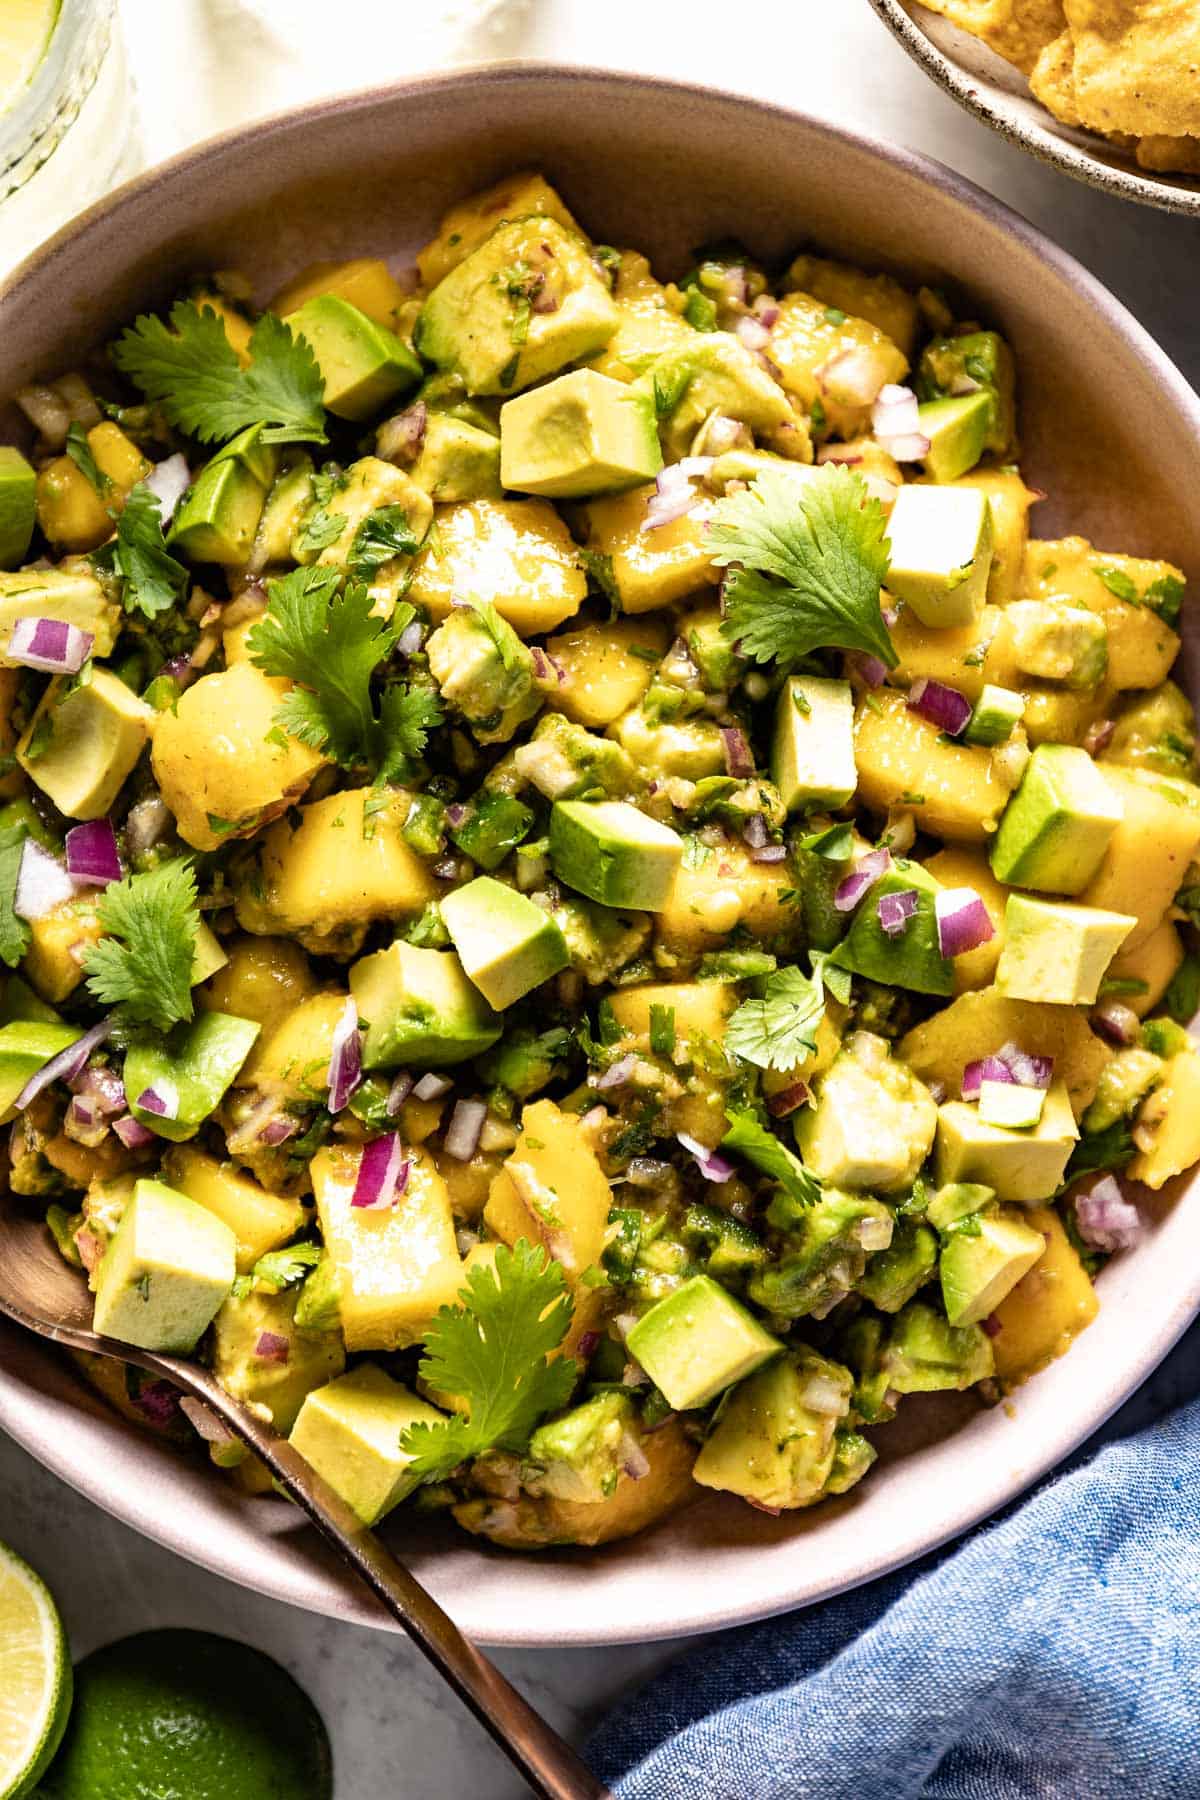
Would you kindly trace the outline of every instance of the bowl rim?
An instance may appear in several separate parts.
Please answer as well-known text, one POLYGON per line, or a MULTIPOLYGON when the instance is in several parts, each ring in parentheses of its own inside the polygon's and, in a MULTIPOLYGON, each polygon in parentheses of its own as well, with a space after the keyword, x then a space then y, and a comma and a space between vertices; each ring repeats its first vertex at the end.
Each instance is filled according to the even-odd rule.
POLYGON ((1184 187, 1175 177, 1157 181, 1149 173, 1113 165, 1065 138, 1048 126, 1031 122, 984 97, 976 80, 938 47, 903 0, 870 0, 872 8, 915 62, 973 116, 1044 163, 1111 196, 1180 216, 1200 218, 1200 179, 1184 187))
MULTIPOLYGON (((407 96, 475 88, 535 89, 541 81, 649 91, 680 100, 714 101, 804 127, 904 171, 951 202, 1012 237, 1076 289, 1117 332, 1130 357, 1155 380, 1200 446, 1200 398, 1139 320, 1096 276, 1005 203, 930 156, 806 111, 700 82, 609 68, 514 59, 421 74, 288 108, 202 141, 137 175, 70 222, 17 266, 0 286, 0 308, 29 283, 42 280, 61 248, 118 223, 123 209, 147 189, 234 153, 273 131, 319 132, 321 120, 349 112, 402 104, 407 96)), ((890 1573, 963 1534, 1015 1499, 1079 1448, 1153 1372, 1200 1310, 1200 1269, 1138 1340, 1115 1383, 1098 1384, 1090 1402, 1072 1415, 1068 1428, 1028 1459, 970 1488, 970 1498, 942 1516, 932 1535, 924 1526, 835 1576, 815 1581, 802 1555, 796 1558, 797 1579, 782 1586, 768 1604, 739 1605, 736 1596, 680 1595, 684 1616, 599 1627, 560 1617, 549 1628, 517 1609, 503 1628, 476 1632, 479 1642, 518 1647, 561 1647, 655 1641, 744 1624, 818 1602, 890 1573)), ((46 1407, 17 1377, 11 1381, 0 1361, 0 1427, 70 1486, 151 1541, 253 1591, 309 1610, 385 1630, 399 1630, 391 1620, 335 1584, 278 1573, 271 1559, 235 1570, 192 1539, 158 1508, 152 1492, 128 1492, 119 1481, 98 1496, 87 1478, 34 1422, 46 1407)), ((30 1357, 55 1355, 48 1346, 29 1345, 30 1357)), ((506 1552, 516 1573, 528 1561, 506 1552)), ((114 1426, 130 1429, 112 1413, 114 1426)))

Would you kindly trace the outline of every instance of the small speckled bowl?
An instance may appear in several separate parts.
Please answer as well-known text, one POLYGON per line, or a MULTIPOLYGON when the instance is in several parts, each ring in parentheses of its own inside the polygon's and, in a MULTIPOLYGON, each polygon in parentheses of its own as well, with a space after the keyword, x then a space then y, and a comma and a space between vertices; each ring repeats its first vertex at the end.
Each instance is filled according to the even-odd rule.
POLYGON ((1179 214, 1200 217, 1200 177, 1179 173, 1156 173, 1140 168, 1134 157, 1100 135, 1062 123, 1033 96, 1021 72, 988 49, 983 43, 914 0, 870 0, 872 7, 911 56, 948 94, 1003 137, 1070 175, 1111 195, 1179 214))
MULTIPOLYGON (((316 258, 378 253, 406 265, 449 203, 518 166, 541 166, 600 240, 644 248, 664 272, 680 272, 692 245, 736 233, 760 256, 779 260, 801 241, 957 290, 1011 338, 1022 378, 1023 471, 1047 496, 1036 515, 1041 536, 1077 530, 1101 546, 1168 557, 1200 576, 1200 510, 1180 503, 1179 471, 1200 461, 1200 402, 1132 317, 1085 270, 1005 208, 933 162, 764 103, 638 76, 516 65, 460 72, 320 104, 215 140, 144 176, 62 232, 0 289, 0 396, 34 376, 59 372, 141 307, 160 305, 188 274, 216 267, 243 267, 265 297, 285 274, 316 258)), ((1148 1375, 1200 1307, 1200 1211, 1169 1193, 1154 1200, 1146 1240, 1103 1273, 1100 1316, 1074 1351, 990 1412, 959 1396, 913 1398, 880 1437, 881 1463, 858 1490, 815 1510, 775 1518, 711 1495, 644 1536, 599 1550, 516 1556, 399 1513, 387 1528, 394 1542, 465 1629, 486 1642, 545 1646, 645 1640, 732 1624, 810 1603, 911 1560, 994 1511, 1073 1449, 1148 1375)), ((0 1426, 73 1486, 153 1539, 239 1583, 312 1610, 380 1627, 387 1623, 283 1501, 245 1498, 205 1462, 148 1438, 110 1412, 47 1345, 0 1329, 0 1426)))

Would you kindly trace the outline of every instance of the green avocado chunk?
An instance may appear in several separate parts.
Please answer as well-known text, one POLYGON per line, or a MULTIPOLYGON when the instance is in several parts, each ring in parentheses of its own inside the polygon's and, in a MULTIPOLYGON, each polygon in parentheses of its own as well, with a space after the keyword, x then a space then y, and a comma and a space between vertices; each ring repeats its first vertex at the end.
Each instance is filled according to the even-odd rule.
POLYGON ((994 1374, 994 1357, 990 1340, 978 1325, 953 1326, 932 1307, 913 1300, 894 1318, 883 1358, 887 1384, 899 1394, 965 1389, 994 1374))
MULTIPOLYGON (((82 1035, 78 1027, 46 1020, 18 1018, 0 1027, 0 1118, 8 1117, 10 1109, 30 1078, 54 1057, 66 1049, 82 1035)), ((14 987, 17 978, 9 977, 7 990, 14 987)))
POLYGON ((849 932, 832 954, 832 962, 875 981, 924 993, 949 996, 954 990, 953 962, 940 954, 935 902, 942 887, 919 863, 901 858, 870 888, 854 914, 849 932), (900 935, 892 938, 883 930, 878 911, 878 901, 887 894, 916 893, 916 907, 900 935))
POLYGON ((1096 872, 1123 814, 1122 801, 1085 749, 1065 744, 1040 744, 1034 749, 1020 784, 1005 809, 991 849, 990 861, 994 875, 1004 883, 1068 895, 1081 893, 1096 872))
POLYGON ((676 1411, 704 1407, 720 1393, 753 1372, 783 1347, 738 1300, 708 1276, 697 1274, 651 1308, 629 1332, 626 1341, 631 1356, 635 1358, 676 1411))
POLYGON ((231 1228, 205 1208, 157 1180, 139 1179, 101 1262, 96 1277, 94 1327, 98 1333, 147 1349, 184 1354, 192 1351, 232 1289, 236 1271, 236 1237, 231 1228))
POLYGON ((850 1291, 864 1273, 868 1253, 889 1246, 894 1226, 892 1213, 884 1203, 869 1196, 828 1187, 815 1203, 801 1209, 793 1220, 783 1217, 790 1204, 780 1195, 768 1210, 768 1220, 786 1232, 783 1254, 752 1276, 747 1289, 750 1299, 769 1312, 790 1318, 826 1316, 850 1291))
POLYGON ((373 1363, 366 1363, 307 1394, 289 1438, 290 1443, 368 1527, 378 1522, 417 1486, 417 1478, 408 1473, 411 1460, 399 1447, 406 1429, 418 1423, 438 1424, 446 1416, 410 1392, 373 1363))
POLYGON ((857 1285, 857 1291, 881 1312, 896 1313, 932 1278, 938 1262, 938 1240, 935 1231, 929 1226, 902 1219, 897 1225, 890 1245, 870 1257, 865 1273, 857 1285))
POLYGON ((1060 1184, 1079 1134, 1066 1085, 1059 1079, 1047 1091, 1040 1120, 1034 1128, 1015 1130, 985 1123, 980 1117, 978 1106, 957 1100, 940 1105, 935 1152, 935 1171, 938 1184, 978 1184, 991 1188, 999 1200, 1031 1204, 1051 1198, 1060 1184))
POLYGON ((235 1079, 261 1030, 260 1023, 213 1011, 200 1014, 194 1021, 176 1027, 165 1039, 148 1036, 134 1040, 126 1054, 124 1078, 131 1113, 136 1119, 161 1137, 178 1142, 191 1138, 218 1105, 235 1079), (150 1090, 167 1106, 162 1113, 142 1103, 150 1090))
POLYGON ((427 416, 420 452, 407 471, 411 480, 439 505, 487 498, 498 499, 502 496, 500 473, 501 447, 497 434, 450 414, 430 411, 427 416))
POLYGON ((13 568, 21 562, 29 548, 36 519, 36 476, 32 467, 22 454, 12 446, 0 445, 0 568, 13 568))
POLYGON ((978 331, 934 339, 922 353, 917 382, 918 393, 924 402, 960 394, 973 383, 990 401, 988 422, 982 448, 999 457, 1011 450, 1015 431, 1015 367, 1011 349, 1000 335, 991 331, 978 331))
POLYGON ((974 625, 983 610, 993 552, 993 523, 988 496, 980 489, 909 484, 900 487, 887 525, 893 551, 886 584, 895 597, 905 602, 922 623, 934 629, 974 625))
POLYGON ((249 560, 274 476, 278 453, 261 442, 262 426, 249 427, 207 463, 179 505, 167 538, 169 547, 193 561, 241 567, 249 560))
POLYGON ((500 1012, 568 966, 570 957, 562 932, 553 919, 532 900, 486 874, 445 895, 441 902, 441 914, 466 974, 493 1008, 500 1012))
POLYGON ((815 1101, 795 1114, 794 1137, 805 1162, 819 1179, 839 1187, 889 1192, 910 1186, 931 1148, 937 1123, 937 1107, 927 1088, 905 1066, 890 1055, 887 1042, 868 1032, 855 1032, 817 1084, 815 1101))
POLYGON ((793 1509, 821 1499, 834 1468, 836 1428, 849 1409, 854 1382, 848 1370, 805 1347, 776 1359, 740 1383, 730 1395, 702 1447, 693 1469, 693 1478, 703 1486, 735 1494, 767 1507, 793 1509))
POLYGON ((985 683, 962 735, 963 743, 991 746, 1006 742, 1025 711, 1026 702, 1022 694, 994 684, 985 683))
POLYGON ((490 1048, 502 1034, 502 1023, 467 976, 458 955, 452 950, 425 949, 398 940, 386 949, 361 959, 351 967, 349 982, 361 1019, 368 1025, 362 1057, 365 1069, 393 1067, 403 1064, 438 1067, 464 1062, 490 1048))
POLYGON ((555 498, 575 498, 620 491, 653 478, 663 466, 652 395, 592 370, 582 369, 565 374, 506 403, 501 410, 501 478, 505 489, 555 498))
POLYGON ((1089 1005, 1095 1002, 1107 967, 1138 921, 1131 915, 1016 893, 1008 895, 1005 911, 1005 945, 996 969, 995 984, 998 992, 1010 998, 1036 1001, 1048 1004, 1089 1005))
POLYGON ((956 1327, 973 1325, 988 1317, 1045 1252, 1046 1240, 1042 1233, 1024 1222, 1016 1211, 1002 1208, 995 1212, 975 1215, 951 1232, 941 1252, 940 1271, 943 1299, 949 1324, 956 1327))
POLYGON ((253 1291, 227 1299, 213 1321, 212 1370, 227 1392, 245 1404, 268 1411, 276 1431, 290 1432, 308 1393, 338 1377, 345 1367, 345 1351, 338 1331, 315 1332, 296 1328, 297 1289, 274 1293, 253 1291))
POLYGON ((785 680, 778 699, 771 757, 771 776, 789 813, 808 807, 842 808, 854 794, 857 784, 853 737, 853 699, 849 683, 812 675, 794 675, 785 680))
POLYGON ((1017 600, 1005 607, 1004 615, 1010 634, 1011 654, 1018 670, 1028 677, 1061 685, 1074 690, 1094 689, 1103 681, 1108 666, 1108 630, 1104 618, 1084 607, 1073 607, 1055 600, 1017 600))
POLYGON ((313 351, 324 382, 324 406, 336 416, 357 422, 372 416, 422 377, 421 363, 397 335, 372 320, 351 303, 334 294, 324 294, 311 299, 289 316, 287 322, 295 335, 304 337, 313 351))
POLYGON ((922 404, 918 409, 918 431, 929 440, 930 447, 923 460, 926 470, 935 482, 946 483, 956 480, 976 465, 983 453, 993 412, 992 397, 982 391, 968 396, 943 398, 922 404))
POLYGON ((559 801, 552 806, 549 830, 550 859, 555 875, 569 887, 604 905, 650 912, 661 911, 668 903, 682 855, 682 839, 670 828, 653 819, 628 802, 559 801))
POLYGON ((81 684, 75 677, 56 677, 48 686, 16 751, 17 761, 33 781, 68 818, 88 820, 106 816, 139 759, 148 740, 155 713, 108 669, 94 666, 89 679, 81 684))
POLYGON ((622 1451, 625 1438, 636 1436, 636 1413, 630 1394, 611 1391, 599 1394, 545 1422, 533 1434, 523 1463, 522 1482, 532 1492, 572 1502, 596 1504, 614 1494, 622 1471, 622 1451))

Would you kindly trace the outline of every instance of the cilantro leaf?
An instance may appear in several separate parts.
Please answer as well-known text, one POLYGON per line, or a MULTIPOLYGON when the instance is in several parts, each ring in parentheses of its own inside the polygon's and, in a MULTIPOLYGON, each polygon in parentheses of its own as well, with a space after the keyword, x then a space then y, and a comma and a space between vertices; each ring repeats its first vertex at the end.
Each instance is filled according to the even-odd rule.
POLYGON ((426 731, 441 719, 438 697, 396 684, 385 692, 381 717, 376 717, 370 684, 373 673, 388 656, 413 614, 410 607, 398 606, 389 621, 373 613, 374 603, 364 585, 350 582, 340 595, 341 570, 333 566, 301 568, 269 584, 270 609, 247 636, 251 660, 268 674, 286 677, 299 684, 284 699, 274 717, 286 731, 345 767, 368 765, 389 781, 424 747, 426 731))
POLYGON ((348 515, 341 513, 330 514, 324 507, 318 507, 309 514, 296 536, 293 546, 293 554, 297 557, 317 554, 335 542, 348 524, 348 515))
POLYGON ((174 607, 185 595, 190 573, 166 548, 162 526, 160 501, 142 481, 133 487, 116 523, 116 536, 92 557, 96 565, 120 576, 122 583, 122 604, 127 612, 138 611, 152 619, 174 607))
POLYGON ((821 980, 808 978, 798 967, 783 968, 765 977, 762 996, 744 1001, 729 1018, 724 1040, 726 1048, 762 1069, 790 1070, 816 1049, 816 1031, 824 1015, 825 1003, 821 980))
POLYGON ((1177 625, 1185 595, 1185 582, 1173 575, 1166 575, 1155 580, 1148 586, 1142 598, 1144 603, 1159 615, 1165 624, 1173 628, 1177 625))
POLYGON ((97 911, 106 936, 88 950, 83 962, 90 994, 104 1006, 121 1006, 129 1019, 167 1030, 176 1022, 192 1018, 191 976, 199 918, 195 875, 189 860, 177 859, 109 885, 99 899, 97 911))
POLYGON ((564 1339, 574 1309, 561 1266, 522 1238, 513 1249, 498 1245, 494 1268, 476 1267, 469 1272, 457 1306, 441 1308, 427 1332, 419 1373, 428 1385, 467 1400, 469 1411, 438 1422, 413 1424, 402 1435, 400 1448, 411 1458, 410 1472, 424 1481, 444 1478, 459 1463, 494 1448, 520 1453, 541 1416, 565 1404, 577 1377, 573 1359, 547 1360, 564 1339))
POLYGON ((315 357, 304 337, 294 337, 286 322, 267 312, 261 316, 249 340, 249 367, 243 368, 215 311, 181 300, 170 310, 169 323, 154 315, 141 315, 112 348, 113 362, 161 409, 170 423, 203 443, 225 442, 252 425, 264 425, 263 442, 326 441, 323 401, 324 385, 315 357))
POLYGON ((10 968, 15 968, 28 949, 31 937, 30 926, 15 913, 14 906, 17 882, 24 844, 29 832, 24 824, 17 824, 0 831, 0 959, 10 968))
POLYGON ((303 1242, 263 1254, 255 1263, 252 1275, 253 1282, 261 1282, 279 1292, 302 1281, 321 1260, 323 1253, 321 1245, 309 1242, 303 1242))
POLYGON ((1136 586, 1128 573, 1116 566, 1094 565, 1093 572, 1107 589, 1116 597, 1131 605, 1139 605, 1139 596, 1136 586))
POLYGON ((372 575, 385 563, 399 556, 416 554, 423 542, 414 531, 403 505, 395 504, 378 508, 363 519, 354 536, 348 560, 349 573, 363 579, 372 575))
POLYGON ((821 1196, 820 1184, 795 1155, 748 1110, 726 1110, 731 1126, 722 1139, 722 1147, 740 1153, 758 1169, 780 1184, 789 1197, 797 1204, 804 1207, 817 1203, 821 1196))
POLYGON ((804 836, 799 841, 799 847, 827 860, 838 862, 848 861, 853 853, 853 827, 848 823, 838 822, 822 831, 804 836))
POLYGON ((726 578, 724 634, 748 657, 792 666, 812 651, 830 648, 864 651, 894 668, 898 660, 880 610, 880 590, 887 573, 890 549, 883 506, 868 496, 861 478, 845 467, 831 464, 810 484, 801 488, 776 470, 762 471, 748 488, 716 503, 710 535, 714 562, 721 566, 737 565, 726 578))
POLYGON ((1071 1154, 1059 1193, 1065 1192, 1075 1181, 1086 1175, 1123 1168, 1131 1161, 1136 1152, 1129 1120, 1119 1119, 1100 1132, 1085 1133, 1081 1136, 1071 1154))
POLYGON ((100 470, 82 425, 76 421, 69 425, 64 452, 85 477, 96 493, 102 496, 109 492, 113 485, 111 479, 100 470))

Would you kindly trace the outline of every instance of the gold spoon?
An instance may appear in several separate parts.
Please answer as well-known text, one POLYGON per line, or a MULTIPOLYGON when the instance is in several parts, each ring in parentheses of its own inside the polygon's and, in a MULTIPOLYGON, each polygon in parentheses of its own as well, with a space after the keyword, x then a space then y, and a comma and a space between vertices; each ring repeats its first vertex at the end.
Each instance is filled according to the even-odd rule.
POLYGON ((44 1338, 69 1348, 107 1356, 159 1376, 203 1403, 268 1467, 274 1479, 378 1598, 486 1728, 541 1800, 613 1800, 611 1795, 564 1740, 459 1630, 441 1607, 285 1440, 227 1394, 208 1370, 185 1360, 147 1351, 97 1335, 90 1327, 91 1302, 83 1281, 60 1256, 44 1224, 24 1216, 10 1195, 0 1199, 0 1314, 44 1338))

